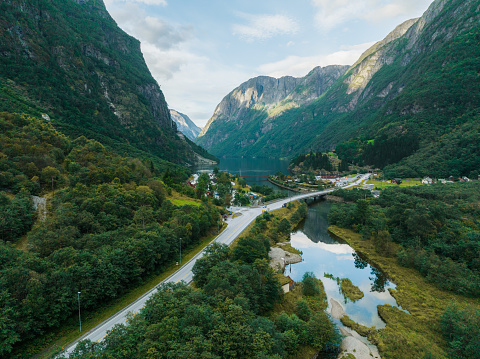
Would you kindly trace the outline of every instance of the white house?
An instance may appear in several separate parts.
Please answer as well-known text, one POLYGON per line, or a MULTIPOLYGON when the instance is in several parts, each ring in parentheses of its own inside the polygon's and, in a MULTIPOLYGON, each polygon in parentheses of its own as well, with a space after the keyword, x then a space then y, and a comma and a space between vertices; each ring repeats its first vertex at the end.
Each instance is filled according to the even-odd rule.
POLYGON ((424 177, 422 180, 422 184, 427 184, 429 185, 433 183, 433 180, 429 177, 424 177))

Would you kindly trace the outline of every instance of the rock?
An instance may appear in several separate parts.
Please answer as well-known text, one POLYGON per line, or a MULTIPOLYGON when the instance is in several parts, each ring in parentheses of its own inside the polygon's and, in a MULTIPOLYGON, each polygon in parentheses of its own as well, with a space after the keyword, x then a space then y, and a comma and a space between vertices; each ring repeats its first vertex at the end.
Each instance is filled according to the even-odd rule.
POLYGON ((277 126, 275 119, 282 113, 288 110, 309 104, 328 91, 335 82, 339 78, 346 72, 349 66, 337 65, 322 67, 317 67, 304 77, 298 78, 287 76, 278 79, 266 76, 255 77, 245 82, 224 97, 207 123, 197 138, 196 142, 207 149, 228 147, 230 151, 240 151, 244 148, 255 144, 258 140, 277 126), (260 130, 250 134, 250 138, 245 138, 245 134, 241 129, 245 126, 257 128, 260 130), (235 141, 235 146, 230 146, 221 143, 230 137, 235 141), (267 111, 267 118, 258 115, 258 111, 267 111))
POLYGON ((340 346, 341 353, 339 354, 338 359, 342 358, 349 353, 353 355, 357 359, 365 359, 380 358, 377 356, 373 355, 368 346, 359 340, 354 337, 350 335, 344 338, 340 346))
POLYGON ((170 112, 172 119, 176 124, 179 131, 180 131, 192 141, 196 138, 201 131, 201 129, 195 125, 191 119, 186 115, 170 108, 170 112))
POLYGON ((272 247, 269 253, 270 264, 273 269, 277 271, 284 271, 286 265, 292 263, 298 263, 302 261, 302 257, 300 255, 291 253, 277 247, 272 247))
POLYGON ((346 314, 341 304, 337 301, 332 298, 330 299, 331 305, 331 316, 336 319, 340 319, 346 314))

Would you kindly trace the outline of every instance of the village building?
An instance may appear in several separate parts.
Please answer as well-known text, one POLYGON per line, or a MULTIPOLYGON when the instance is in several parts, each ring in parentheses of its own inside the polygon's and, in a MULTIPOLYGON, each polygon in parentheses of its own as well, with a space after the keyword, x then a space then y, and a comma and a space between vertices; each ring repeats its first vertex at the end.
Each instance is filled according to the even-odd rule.
POLYGON ((429 177, 424 177, 422 180, 422 184, 427 184, 429 185, 433 183, 433 180, 429 177))

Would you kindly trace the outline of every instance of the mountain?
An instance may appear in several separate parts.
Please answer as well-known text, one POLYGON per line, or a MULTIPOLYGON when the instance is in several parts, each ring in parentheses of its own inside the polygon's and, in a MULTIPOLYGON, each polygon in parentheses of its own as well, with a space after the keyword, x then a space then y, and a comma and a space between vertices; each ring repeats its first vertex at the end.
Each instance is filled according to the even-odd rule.
POLYGON ((177 124, 177 129, 181 132, 191 140, 193 141, 198 135, 201 131, 201 128, 197 127, 193 122, 188 116, 170 108, 171 119, 177 124))
MULTIPOLYGON (((266 136, 252 137, 251 130, 246 126, 239 128, 223 126, 223 136, 236 145, 234 154, 247 154, 253 156, 287 157, 302 152, 336 149, 339 157, 353 163, 362 163, 385 168, 388 175, 409 176, 421 176, 476 175, 480 166, 479 110, 480 38, 480 0, 435 0, 421 18, 408 21, 398 27, 382 41, 372 47, 316 101, 296 109, 287 110, 275 119, 275 124, 266 136), (251 146, 246 150, 239 147, 244 140, 251 146), (230 134, 233 129, 239 134, 234 139, 230 134)), ((206 140, 204 144, 218 155, 228 155, 228 151, 220 152, 206 140)), ((212 133, 221 131, 211 124, 212 133)))
POLYGON ((169 161, 183 164, 192 162, 195 156, 190 146, 178 137, 162 92, 147 67, 140 49, 140 42, 122 31, 108 13, 102 0, 25 0, 20 3, 13 1, 1 1, 0 9, 0 112, 20 112, 49 119, 57 129, 73 138, 83 135, 98 140, 120 153, 149 153, 169 161))
POLYGON ((315 68, 306 76, 302 78, 296 78, 288 76, 278 79, 266 76, 262 76, 251 79, 241 85, 225 97, 217 107, 213 115, 195 141, 217 155, 251 155, 262 150, 262 140, 269 137, 271 131, 281 125, 279 119, 285 111, 307 105, 326 92, 348 68, 348 66, 329 66, 315 68))

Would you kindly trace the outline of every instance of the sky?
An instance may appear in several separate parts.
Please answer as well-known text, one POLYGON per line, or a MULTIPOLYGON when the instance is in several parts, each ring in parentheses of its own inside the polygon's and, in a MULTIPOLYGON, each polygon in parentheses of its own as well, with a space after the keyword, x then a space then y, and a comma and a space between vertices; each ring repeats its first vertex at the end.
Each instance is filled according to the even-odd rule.
POLYGON ((316 66, 339 65, 352 65, 368 47, 381 40, 398 25, 409 19, 421 16, 434 0, 221 0, 104 0, 109 13, 123 30, 141 41, 141 48, 150 71, 161 87, 169 107, 187 115, 200 127, 204 126, 223 97, 248 79, 262 75, 277 77, 287 76, 303 77, 316 66))

